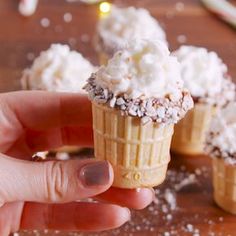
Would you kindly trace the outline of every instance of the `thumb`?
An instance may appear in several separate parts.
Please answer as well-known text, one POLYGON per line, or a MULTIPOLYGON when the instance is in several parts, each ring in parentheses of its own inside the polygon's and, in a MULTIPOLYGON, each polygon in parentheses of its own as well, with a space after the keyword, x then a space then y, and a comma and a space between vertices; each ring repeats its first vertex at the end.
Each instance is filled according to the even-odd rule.
POLYGON ((93 196, 106 191, 111 185, 113 181, 113 171, 111 165, 105 161, 96 161, 91 159, 83 160, 56 161, 40 162, 33 162, 14 159, 0 154, 0 203, 19 201, 29 201, 50 203, 51 202, 56 202, 60 203, 73 201, 93 196))

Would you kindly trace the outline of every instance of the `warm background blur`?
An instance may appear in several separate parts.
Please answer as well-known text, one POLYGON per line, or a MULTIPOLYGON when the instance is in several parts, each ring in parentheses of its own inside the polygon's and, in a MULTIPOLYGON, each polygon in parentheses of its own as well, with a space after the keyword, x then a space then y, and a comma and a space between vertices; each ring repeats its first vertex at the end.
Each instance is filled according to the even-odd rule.
MULTIPOLYGON (((72 49, 76 49, 97 65, 98 60, 92 45, 93 37, 99 13, 99 5, 89 5, 83 4, 78 1, 60 0, 39 0, 39 5, 35 14, 27 19, 18 13, 18 0, 0 0, 0 92, 9 91, 20 89, 19 80, 23 69, 30 65, 39 52, 48 48, 51 43, 65 43, 70 45, 72 49)), ((108 236, 112 235, 129 236, 159 235, 164 236, 176 235, 183 236, 187 235, 200 236, 236 236, 236 218, 220 210, 214 203, 212 198, 211 171, 210 161, 207 157, 201 156, 195 158, 172 156, 171 168, 168 172, 167 181, 156 190, 157 201, 145 210, 133 213, 133 220, 120 229, 108 232, 90 235, 108 236)), ((166 31, 171 50, 178 48, 182 44, 191 44, 199 46, 203 46, 216 51, 228 66, 231 76, 236 79, 236 31, 204 8, 198 0, 116 0, 112 2, 120 6, 133 5, 139 7, 145 7, 159 20, 166 31)), ((26 235, 83 235, 74 233, 67 234, 49 233, 41 234, 34 232, 26 235)))
MULTIPOLYGON (((39 4, 36 13, 27 19, 18 13, 18 0, 0 0, 0 92, 19 89, 19 79, 24 68, 30 65, 33 59, 40 51, 48 48, 51 43, 59 42, 69 44, 71 48, 79 50, 82 54, 90 59, 93 63, 97 63, 97 58, 92 45, 92 40, 99 14, 98 5, 89 5, 83 4, 78 1, 64 0, 39 0, 39 4), (71 21, 66 23, 71 15, 72 17, 71 21), (42 26, 49 24, 48 27, 42 26)), ((160 21, 166 32, 171 49, 176 49, 179 45, 184 43, 202 46, 215 50, 224 60, 229 67, 231 75, 236 77, 236 68, 235 64, 236 54, 236 35, 235 31, 223 22, 204 9, 199 0, 116 0, 112 2, 120 6, 134 5, 140 7, 145 7, 160 21)))

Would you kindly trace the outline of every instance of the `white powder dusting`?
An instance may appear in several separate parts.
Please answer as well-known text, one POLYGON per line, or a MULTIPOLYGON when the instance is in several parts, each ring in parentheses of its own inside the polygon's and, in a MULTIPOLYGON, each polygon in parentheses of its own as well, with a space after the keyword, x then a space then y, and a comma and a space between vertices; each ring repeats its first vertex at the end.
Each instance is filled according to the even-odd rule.
POLYGON ((70 23, 72 21, 72 17, 73 18, 71 13, 68 12, 64 14, 63 17, 63 18, 66 23, 70 23))
POLYGON ((74 47, 76 45, 77 41, 77 39, 73 37, 72 37, 68 39, 68 44, 69 42, 70 46, 74 47))
POLYGON ((63 27, 60 25, 56 25, 54 29, 56 33, 62 33, 63 31, 63 27))
POLYGON ((190 174, 190 175, 183 179, 182 181, 175 185, 175 189, 178 191, 179 191, 186 186, 197 183, 197 180, 195 175, 194 174, 190 174))
POLYGON ((186 35, 180 34, 182 35, 178 35, 177 38, 177 42, 181 44, 185 44, 187 42, 187 38, 186 35))
POLYGON ((70 155, 68 153, 64 152, 57 152, 56 155, 56 159, 59 160, 64 160, 62 161, 66 160, 69 160, 70 159, 70 155))
POLYGON ((175 5, 175 9, 179 12, 183 11, 185 7, 184 3, 182 2, 177 2, 175 5))
POLYGON ((90 36, 87 34, 82 34, 81 37, 81 42, 84 43, 88 43, 90 40, 90 36))
POLYGON ((28 52, 26 56, 29 61, 33 61, 35 57, 35 54, 31 52, 29 52, 29 54, 28 52))
POLYGON ((175 210, 176 208, 176 198, 174 194, 170 189, 166 189, 164 193, 164 197, 166 201, 169 205, 171 210, 175 210))
MULTIPOLYGON (((187 172, 186 170, 168 170, 166 181, 162 185, 155 188, 155 196, 157 200, 144 210, 140 211, 132 211, 132 219, 123 226, 117 229, 96 233, 69 233, 69 236, 127 236, 144 235, 167 236, 181 236, 185 235, 194 236, 206 235, 211 236, 220 235, 224 236, 224 228, 218 228, 218 232, 213 232, 212 227, 211 229, 212 224, 202 230, 197 226, 200 224, 208 224, 209 220, 214 221, 208 217, 211 215, 203 211, 198 214, 185 214, 189 209, 184 208, 184 204, 178 201, 179 196, 182 197, 175 188, 176 186, 190 175, 195 173, 195 171, 191 172, 187 172), (171 205, 165 200, 169 198, 169 202, 172 202, 173 198, 168 196, 169 194, 173 195, 176 200, 176 208, 171 211, 171 205), (162 211, 162 206, 165 205, 165 212, 162 211), (178 214, 178 219, 175 218, 178 214)), ((210 169, 204 166, 198 169, 201 171, 201 175, 196 177, 200 186, 205 186, 205 181, 209 181, 210 169)), ((62 236, 65 234, 58 232, 50 233, 51 236, 62 236)), ((49 234, 41 234, 36 230, 34 235, 45 236, 49 234)), ((223 216, 218 218, 222 220, 223 216)), ((217 220, 217 224, 221 220, 217 220)), ((201 193, 204 194, 204 191, 201 193)))
POLYGON ((40 22, 41 26, 45 28, 49 27, 50 25, 50 20, 47 18, 42 18, 40 22))

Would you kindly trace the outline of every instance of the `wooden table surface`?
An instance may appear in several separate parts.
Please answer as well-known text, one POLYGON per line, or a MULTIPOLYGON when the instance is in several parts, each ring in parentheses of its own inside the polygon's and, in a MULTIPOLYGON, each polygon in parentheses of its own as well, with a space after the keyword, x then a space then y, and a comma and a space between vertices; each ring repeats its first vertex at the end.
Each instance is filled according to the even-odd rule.
MULTIPOLYGON (((168 179, 164 184, 157 189, 157 201, 148 208, 139 212, 134 212, 133 220, 120 229, 94 235, 125 235, 129 236, 136 235, 187 235, 232 236, 236 235, 236 217, 226 213, 218 208, 214 203, 212 197, 211 172, 211 162, 207 157, 201 156, 193 157, 172 155, 172 161, 168 179), (169 193, 176 198, 176 205, 172 206, 165 196, 169 193), (185 180, 189 180, 192 184, 186 184, 185 180)), ((24 18, 17 13, 17 0, 0 0, 0 92, 12 91, 20 89, 19 81, 22 70, 31 64, 32 60, 40 51, 48 48, 50 44, 58 42, 71 44, 71 48, 78 50, 95 64, 97 64, 97 57, 92 45, 92 38, 98 17, 98 7, 85 5, 78 2, 69 3, 65 0, 41 0, 36 14, 29 18, 24 18), (68 12, 74 17, 70 23, 64 22, 63 15, 68 12), (46 28, 42 27, 40 23, 43 18, 49 18, 50 26, 46 28)), ((198 0, 118 0, 113 2, 120 6, 133 5, 147 8, 160 21, 167 33, 169 43, 172 50, 178 48, 184 40, 186 44, 204 46, 217 52, 229 67, 230 74, 236 79, 236 32, 226 24, 204 9, 198 0)), ((57 233, 46 233, 45 235, 66 235, 57 233)), ((36 233, 30 233, 26 235, 40 235, 36 233)), ((78 235, 72 233, 68 235, 78 235)))

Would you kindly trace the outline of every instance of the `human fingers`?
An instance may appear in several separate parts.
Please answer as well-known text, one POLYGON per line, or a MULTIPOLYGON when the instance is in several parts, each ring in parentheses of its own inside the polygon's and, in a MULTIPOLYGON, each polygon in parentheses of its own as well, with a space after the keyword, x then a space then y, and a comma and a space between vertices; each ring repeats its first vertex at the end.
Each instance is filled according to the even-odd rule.
POLYGON ((32 130, 42 130, 71 125, 76 125, 88 127, 91 127, 92 119, 91 104, 86 95, 77 94, 71 93, 61 93, 41 91, 22 91, 18 92, 4 93, 0 95, 1 101, 0 105, 3 111, 2 114, 10 120, 17 119, 23 127, 32 130))
POLYGON ((0 235, 3 236, 8 236, 11 234, 9 233, 17 232, 19 229, 21 217, 23 211, 24 203, 22 202, 13 202, 15 203, 10 203, 6 204, 1 207, 0 208, 0 235))
POLYGON ((111 185, 113 181, 113 171, 111 165, 105 161, 96 161, 91 159, 83 160, 56 161, 38 162, 33 162, 14 159, 1 155, 0 158, 0 203, 20 201, 29 201, 51 203, 61 203, 73 201, 90 197, 101 193, 107 190, 111 185))
POLYGON ((154 198, 154 190, 150 188, 131 189, 127 189, 113 188, 114 187, 110 188, 105 192, 97 196, 96 195, 96 199, 104 201, 109 202, 130 208, 137 209, 142 209, 149 205, 153 200, 154 198))
POLYGON ((28 131, 26 134, 26 139, 27 145, 33 153, 40 151, 51 150, 66 145, 74 145, 86 147, 92 147, 93 145, 93 132, 92 128, 88 127, 65 127, 61 128, 57 128, 44 131, 28 131))
POLYGON ((16 92, 0 94, 0 152, 5 153, 14 153, 15 145, 19 144, 18 148, 25 149, 20 153, 31 153, 26 143, 25 136, 27 132, 46 131, 52 129, 59 129, 68 126, 78 126, 92 129, 92 122, 91 105, 86 96, 84 95, 63 93, 43 92, 39 91, 29 92, 23 91, 25 92, 16 92))
POLYGON ((109 204, 98 203, 78 202, 79 203, 59 204, 48 204, 27 203, 25 204, 21 220, 21 224, 20 229, 24 229, 31 230, 35 229, 39 230, 48 229, 54 230, 77 231, 99 231, 106 230, 118 227, 130 220, 130 211, 126 208, 115 205, 109 204))

